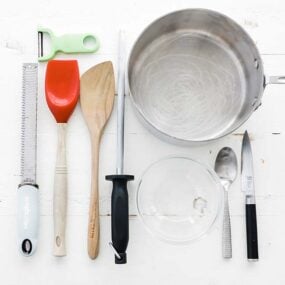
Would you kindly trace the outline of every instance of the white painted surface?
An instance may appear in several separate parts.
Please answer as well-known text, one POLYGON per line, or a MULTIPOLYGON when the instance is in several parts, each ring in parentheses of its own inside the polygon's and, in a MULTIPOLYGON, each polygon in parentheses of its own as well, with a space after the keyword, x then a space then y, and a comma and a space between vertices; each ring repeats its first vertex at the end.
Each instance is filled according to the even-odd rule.
POLYGON ((210 285, 284 284, 285 278, 283 257, 285 252, 284 238, 285 234, 285 182, 284 178, 285 144, 285 86, 268 86, 264 94, 263 104, 243 127, 234 134, 216 142, 196 148, 181 148, 162 142, 145 130, 134 115, 128 99, 126 109, 126 145, 125 172, 136 176, 137 180, 129 185, 130 205, 130 241, 128 249, 128 265, 120 266, 113 264, 113 255, 108 245, 110 238, 110 202, 111 184, 103 179, 105 175, 115 172, 116 134, 116 111, 112 116, 102 140, 100 178, 101 242, 100 255, 96 261, 91 261, 87 254, 87 229, 90 182, 90 146, 88 134, 79 106, 75 110, 68 127, 67 144, 69 176, 69 190, 67 232, 67 256, 59 260, 52 256, 53 234, 52 209, 53 177, 56 154, 56 125, 46 105, 43 86, 45 65, 41 64, 40 73, 38 127, 38 183, 40 187, 41 228, 37 253, 31 258, 22 257, 17 249, 16 222, 16 191, 20 178, 20 121, 21 63, 26 60, 32 60, 36 53, 36 28, 38 24, 45 25, 53 29, 58 33, 88 31, 95 33, 100 37, 102 45, 98 55, 79 56, 81 73, 93 65, 107 59, 114 60, 115 66, 118 28, 127 30, 129 45, 147 24, 166 12, 189 7, 201 7, 213 9, 226 14, 242 25, 255 40, 262 54, 266 72, 271 75, 285 74, 285 8, 283 0, 242 0, 234 2, 223 0, 168 0, 146 1, 133 0, 117 1, 105 0, 100 2, 87 0, 75 1, 35 0, 21 1, 11 0, 2 3, 0 13, 0 84, 1 94, 0 117, 1 142, 0 155, 0 252, 1 284, 9 285, 20 284, 65 284, 72 285, 105 284, 181 284, 210 285), (137 216, 135 201, 136 184, 143 170, 152 162, 163 156, 171 154, 186 154, 212 166, 218 149, 226 145, 231 146, 239 155, 241 146, 241 133, 246 127, 251 134, 255 165, 260 254, 260 262, 250 265, 246 259, 245 229, 243 199, 238 178, 229 194, 232 218, 233 258, 230 262, 221 259, 221 222, 206 238, 187 246, 170 246, 155 239, 146 232, 137 216))

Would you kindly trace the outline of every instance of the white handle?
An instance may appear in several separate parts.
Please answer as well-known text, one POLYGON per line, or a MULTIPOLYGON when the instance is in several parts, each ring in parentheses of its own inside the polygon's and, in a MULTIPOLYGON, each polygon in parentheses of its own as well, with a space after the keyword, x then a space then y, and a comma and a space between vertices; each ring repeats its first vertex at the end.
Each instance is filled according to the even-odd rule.
POLYGON ((229 209, 228 196, 228 192, 226 189, 224 192, 224 208, 223 227, 223 232, 222 249, 223 257, 228 259, 231 258, 232 258, 232 248, 231 229, 230 216, 229 209))
POLYGON ((66 136, 66 123, 58 123, 58 133, 57 158, 55 171, 54 190, 54 204, 53 208, 54 222, 54 256, 66 256, 65 236, 66 222, 67 198, 67 176, 66 153, 66 142, 65 144, 66 136))
POLYGON ((28 256, 32 255, 35 251, 37 247, 38 237, 39 212, 38 188, 34 185, 21 185, 17 191, 17 195, 18 205, 17 210, 18 238, 18 245, 20 250, 23 255, 28 256))

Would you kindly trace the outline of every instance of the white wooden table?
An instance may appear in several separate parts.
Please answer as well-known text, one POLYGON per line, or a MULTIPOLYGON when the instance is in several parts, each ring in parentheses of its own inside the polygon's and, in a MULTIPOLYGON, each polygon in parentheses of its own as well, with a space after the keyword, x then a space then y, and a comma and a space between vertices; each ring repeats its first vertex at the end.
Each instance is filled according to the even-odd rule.
POLYGON ((1 92, 0 119, 1 140, 0 145, 0 283, 4 285, 63 284, 73 285, 104 284, 145 284, 246 285, 265 284, 280 285, 285 283, 284 259, 285 249, 285 174, 285 86, 268 86, 264 93, 263 104, 243 127, 230 136, 202 147, 190 148, 173 146, 159 140, 142 127, 134 115, 128 97, 126 101, 126 135, 125 172, 136 176, 136 181, 129 184, 130 208, 130 240, 128 250, 128 265, 114 265, 113 254, 108 245, 110 238, 110 202, 111 184, 104 179, 105 174, 112 174, 115 170, 116 144, 116 111, 114 111, 106 129, 102 142, 100 162, 100 207, 101 239, 100 254, 96 261, 88 259, 86 242, 90 184, 90 144, 87 129, 78 105, 68 127, 68 148, 69 188, 67 238, 67 257, 60 259, 52 257, 53 226, 52 207, 53 180, 56 152, 56 125, 46 105, 43 85, 45 64, 40 64, 39 83, 38 134, 38 183, 40 187, 40 204, 41 210, 39 243, 37 253, 29 258, 22 257, 16 247, 16 192, 20 177, 20 128, 21 66, 24 61, 35 60, 37 50, 36 29, 38 24, 52 28, 58 34, 66 32, 91 32, 97 34, 101 41, 101 48, 98 54, 74 57, 79 60, 81 73, 93 65, 107 59, 113 60, 116 68, 118 28, 126 29, 130 46, 140 32, 149 22, 170 11, 190 7, 199 7, 213 9, 224 13, 242 25, 255 40, 263 58, 266 73, 272 75, 285 75, 285 5, 283 0, 240 0, 235 2, 223 0, 165 0, 147 1, 131 0, 113 1, 109 0, 99 1, 33 0, 21 1, 12 0, 1 3, 0 16, 0 88, 1 92), (166 155, 173 154, 188 155, 212 166, 219 148, 229 145, 240 155, 242 132, 249 129, 253 147, 257 201, 260 259, 258 263, 248 263, 246 258, 244 198, 240 190, 240 176, 229 193, 232 218, 233 250, 233 259, 227 262, 221 258, 221 220, 207 237, 195 243, 185 246, 171 246, 155 239, 145 230, 137 215, 135 197, 138 178, 150 163, 166 155))

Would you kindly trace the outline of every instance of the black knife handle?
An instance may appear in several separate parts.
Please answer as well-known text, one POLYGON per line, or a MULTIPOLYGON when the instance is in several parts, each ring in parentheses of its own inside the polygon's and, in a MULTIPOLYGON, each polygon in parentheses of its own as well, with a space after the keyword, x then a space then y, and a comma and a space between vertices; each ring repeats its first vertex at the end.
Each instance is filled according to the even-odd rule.
POLYGON ((126 251, 129 239, 129 214, 128 199, 127 182, 134 179, 134 176, 130 175, 108 175, 105 180, 109 180, 113 182, 113 187, 111 201, 111 216, 112 238, 112 243, 114 248, 120 256, 120 259, 115 255, 115 264, 123 264, 127 263, 126 251))
POLYGON ((246 222, 247 242, 247 256, 248 260, 255 261, 257 261, 259 257, 258 252, 258 241, 257 226, 256 209, 256 205, 254 204, 246 204, 246 222))

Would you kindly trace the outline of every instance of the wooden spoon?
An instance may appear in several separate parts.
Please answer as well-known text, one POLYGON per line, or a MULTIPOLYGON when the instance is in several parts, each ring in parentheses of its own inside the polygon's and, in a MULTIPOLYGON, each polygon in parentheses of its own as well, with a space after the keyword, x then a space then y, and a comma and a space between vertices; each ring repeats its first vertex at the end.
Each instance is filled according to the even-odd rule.
POLYGON ((99 249, 99 206, 98 183, 99 146, 104 127, 110 116, 113 106, 115 91, 115 82, 112 62, 108 61, 92 67, 81 76, 80 93, 80 99, 82 111, 90 133, 92 152, 92 167, 91 190, 89 216, 88 239, 88 253, 90 258, 94 259, 97 257, 99 249))

